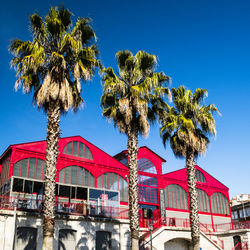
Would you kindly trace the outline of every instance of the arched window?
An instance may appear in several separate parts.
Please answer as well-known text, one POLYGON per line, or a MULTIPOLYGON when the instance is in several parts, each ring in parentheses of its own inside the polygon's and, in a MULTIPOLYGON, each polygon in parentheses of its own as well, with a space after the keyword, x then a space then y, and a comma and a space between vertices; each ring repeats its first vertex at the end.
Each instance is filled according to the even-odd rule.
POLYGON ((87 159, 93 160, 93 157, 91 152, 87 146, 81 142, 77 141, 72 141, 74 142, 69 142, 64 148, 63 153, 69 155, 75 156, 87 159))
POLYGON ((229 204, 228 200, 224 194, 217 192, 211 196, 212 210, 212 212, 216 214, 223 214, 228 215, 230 214, 229 209, 229 204))
POLYGON ((198 182, 201 182, 206 183, 206 180, 202 172, 197 169, 196 170, 196 178, 198 182))
POLYGON ((157 174, 156 168, 155 167, 151 161, 145 158, 140 158, 142 159, 138 159, 138 171, 146 172, 149 173, 157 174))
POLYGON ((37 233, 37 229, 32 227, 17 227, 15 237, 15 249, 36 249, 37 244, 36 243, 37 233))
POLYGON ((206 192, 205 192, 201 189, 197 189, 198 195, 198 205, 199 211, 204 212, 210 212, 209 196, 208 196, 206 192))
POLYGON ((176 184, 170 184, 172 185, 168 185, 164 190, 165 196, 165 203, 167 208, 172 208, 183 209, 187 210, 188 209, 187 194, 185 190, 180 186, 176 184))
POLYGON ((21 177, 25 177, 34 179, 43 180, 44 178, 45 161, 35 158, 25 158, 15 163, 14 166, 13 176, 21 177))
POLYGON ((111 233, 112 232, 104 231, 96 231, 96 242, 95 247, 96 245, 95 249, 98 250, 111 250, 112 248, 112 243, 111 238, 112 240, 111 233))
POLYGON ((61 183, 78 185, 82 186, 86 186, 95 187, 95 180, 93 175, 87 170, 82 167, 78 166, 68 166, 59 171, 59 182, 61 183))
POLYGON ((72 249, 76 249, 76 235, 77 231, 72 229, 61 229, 60 228, 59 233, 58 250, 72 249))
POLYGON ((97 180, 97 187, 99 188, 103 188, 113 190, 120 191, 120 200, 126 202, 128 201, 128 184, 126 180, 121 176, 115 173, 111 172, 107 172, 99 176, 97 180))
POLYGON ((3 162, 1 171, 0 176, 0 185, 4 184, 7 180, 9 177, 9 176, 10 160, 8 159, 3 162))

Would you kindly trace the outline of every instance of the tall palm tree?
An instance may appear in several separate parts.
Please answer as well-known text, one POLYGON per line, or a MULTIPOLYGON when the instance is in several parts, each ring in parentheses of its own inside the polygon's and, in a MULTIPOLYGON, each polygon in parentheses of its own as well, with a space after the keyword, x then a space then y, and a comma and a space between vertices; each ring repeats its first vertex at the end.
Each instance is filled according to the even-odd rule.
POLYGON ((128 50, 117 52, 116 57, 119 70, 118 74, 115 74, 113 68, 110 67, 104 70, 104 75, 102 79, 104 86, 103 94, 101 98, 101 105, 103 109, 103 115, 113 122, 115 127, 117 127, 121 133, 125 133, 128 137, 128 142, 127 147, 128 151, 129 183, 129 193, 130 225, 132 250, 138 249, 139 245, 138 188, 137 156, 138 148, 138 136, 141 135, 147 136, 149 129, 149 122, 156 121, 156 114, 157 106, 163 103, 163 97, 170 94, 170 90, 165 86, 169 79, 163 72, 159 73, 154 72, 157 62, 156 56, 149 54, 144 51, 139 51, 135 56, 128 50))
POLYGON ((210 135, 216 136, 215 121, 213 117, 213 112, 219 112, 215 105, 211 104, 207 106, 201 104, 207 94, 207 90, 197 88, 194 93, 182 86, 181 85, 178 89, 172 88, 172 92, 174 104, 175 107, 166 106, 166 110, 160 116, 160 122, 162 126, 160 132, 165 146, 167 141, 170 141, 170 145, 176 157, 186 158, 186 164, 188 185, 190 209, 191 232, 193 249, 197 250, 200 249, 200 235, 197 198, 196 181, 196 174, 194 164, 194 160, 201 154, 205 154, 210 135))
POLYGON ((61 114, 66 112, 70 109, 76 110, 83 101, 80 95, 81 91, 81 80, 85 81, 91 78, 94 74, 96 66, 101 66, 97 58, 98 53, 95 34, 90 24, 90 19, 79 18, 72 29, 72 13, 67 9, 63 8, 51 7, 44 20, 36 13, 30 16, 31 29, 33 41, 23 41, 16 39, 11 42, 9 48, 14 56, 10 64, 15 67, 17 74, 17 80, 15 84, 15 88, 22 86, 24 93, 34 92, 33 99, 35 105, 44 110, 47 115, 48 122, 47 127, 47 137, 45 181, 44 196, 43 245, 43 249, 53 249, 53 239, 55 220, 54 222, 55 213, 54 209, 55 205, 56 167, 58 152, 58 142, 60 135, 59 121, 61 114))

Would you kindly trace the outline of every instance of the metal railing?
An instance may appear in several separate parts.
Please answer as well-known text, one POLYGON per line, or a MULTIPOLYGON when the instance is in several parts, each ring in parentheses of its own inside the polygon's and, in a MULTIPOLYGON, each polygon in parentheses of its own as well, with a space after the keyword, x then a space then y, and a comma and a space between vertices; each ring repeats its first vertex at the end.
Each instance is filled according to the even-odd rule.
POLYGON ((247 242, 243 243, 239 242, 231 249, 234 250, 248 250, 249 248, 248 247, 248 243, 247 242))
POLYGON ((217 237, 216 238, 215 240, 214 236, 213 238, 214 232, 209 229, 210 225, 208 224, 206 224, 200 223, 200 231, 201 231, 212 241, 216 244, 223 249, 224 249, 224 242, 217 237))
MULTIPOLYGON (((56 213, 61 214, 68 214, 77 215, 90 216, 110 218, 117 219, 129 219, 129 212, 128 208, 124 208, 116 207, 95 205, 91 204, 87 204, 87 201, 83 200, 79 200, 76 202, 70 202, 72 203, 67 202, 55 201, 55 209, 56 213)), ((19 197, 0 196, 0 209, 14 210, 15 205, 17 210, 22 211, 38 212, 42 212, 43 208, 43 201, 39 199, 19 197)))

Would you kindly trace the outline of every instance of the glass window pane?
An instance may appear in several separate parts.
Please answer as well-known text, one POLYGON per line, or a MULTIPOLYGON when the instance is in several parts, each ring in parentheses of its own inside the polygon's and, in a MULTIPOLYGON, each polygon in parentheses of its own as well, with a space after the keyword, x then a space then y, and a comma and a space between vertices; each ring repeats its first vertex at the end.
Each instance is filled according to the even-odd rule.
POLYGON ((151 161, 145 158, 142 158, 138 160, 138 170, 141 171, 149 173, 152 173, 157 174, 156 168, 155 167, 151 161))
POLYGON ((19 161, 15 163, 14 166, 13 176, 20 176, 20 171, 21 161, 19 161))
POLYGON ((85 154, 84 158, 89 159, 90 158, 89 155, 89 148, 85 145, 84 144, 85 148, 85 154))
POLYGON ((78 141, 74 141, 73 144, 73 154, 74 156, 78 156, 78 141))
POLYGON ((67 154, 67 145, 66 145, 63 150, 63 154, 67 154))
POLYGON ((36 158, 30 158, 29 171, 29 178, 30 178, 34 179, 35 177, 36 163, 36 158))
POLYGON ((70 197, 70 186, 59 185, 59 196, 62 197, 70 197))
POLYGON ((113 182, 112 189, 114 190, 118 190, 119 180, 119 175, 115 174, 114 172, 113 175, 113 182))
POLYGON ((124 180, 124 184, 123 197, 124 197, 122 201, 127 202, 128 202, 128 183, 125 181, 124 180))
POLYGON ((76 187, 71 187, 71 199, 75 199, 76 195, 76 187))
POLYGON ((76 185, 77 183, 77 166, 72 166, 72 184, 76 185))
POLYGON ((66 167, 66 174, 65 179, 65 183, 70 184, 71 182, 71 166, 67 166, 69 167, 66 167))
POLYGON ((104 192, 104 190, 90 189, 89 190, 89 199, 92 200, 97 200, 98 198, 101 199, 101 196, 104 192))
POLYGON ((28 173, 28 168, 29 158, 24 159, 22 160, 22 164, 21 168, 22 168, 21 172, 21 176, 23 177, 27 177, 28 173))
POLYGON ((90 187, 95 187, 95 180, 92 174, 90 172, 90 187))
POLYGON ((65 174, 65 168, 59 171, 59 182, 61 183, 65 183, 65 178, 64 180, 65 174))
POLYGON ((79 157, 83 157, 82 158, 84 157, 83 152, 84 150, 83 146, 84 147, 83 143, 79 142, 79 157))
POLYGON ((76 198, 78 199, 82 199, 87 200, 87 188, 83 188, 77 187, 77 194, 76 198))
POLYGON ((41 180, 45 179, 44 178, 45 165, 45 161, 41 160, 42 159, 37 159, 36 175, 36 179, 41 180))
POLYGON ((39 195, 43 194, 43 183, 41 182, 34 181, 33 190, 34 193, 38 193, 36 194, 39 195))
POLYGON ((78 185, 83 185, 83 168, 82 167, 78 167, 78 185))
POLYGON ((23 192, 23 179, 20 179, 14 178, 13 185, 13 191, 16 192, 23 192))
POLYGON ((72 155, 72 142, 71 142, 67 144, 67 153, 68 155, 72 155))
POLYGON ((114 189, 113 182, 113 173, 109 172, 111 173, 108 173, 108 189, 114 189))
MULTIPOLYGON (((164 191, 165 195, 165 201, 166 207, 173 208, 184 209, 188 209, 187 206, 187 194, 185 190, 180 186, 175 184, 171 184, 166 187, 164 191)), ((158 198, 157 199, 158 201, 158 198)))
POLYGON ((89 171, 88 171, 84 169, 84 186, 88 186, 89 184, 89 171))
POLYGON ((72 141, 74 142, 69 142, 64 148, 63 153, 70 155, 77 156, 84 158, 93 160, 92 154, 88 147, 84 144, 78 141, 72 141))
POLYGON ((32 191, 33 187, 33 181, 25 180, 24 191, 26 193, 32 194, 32 193, 33 189, 32 191))
POLYGON ((93 160, 92 152, 90 150, 89 152, 89 159, 92 160, 93 160))
POLYGON ((103 175, 103 188, 107 189, 108 188, 107 183, 107 173, 106 173, 104 174, 103 175))
POLYGON ((102 175, 98 177, 97 182, 97 186, 98 188, 102 188, 102 183, 103 175, 102 175))

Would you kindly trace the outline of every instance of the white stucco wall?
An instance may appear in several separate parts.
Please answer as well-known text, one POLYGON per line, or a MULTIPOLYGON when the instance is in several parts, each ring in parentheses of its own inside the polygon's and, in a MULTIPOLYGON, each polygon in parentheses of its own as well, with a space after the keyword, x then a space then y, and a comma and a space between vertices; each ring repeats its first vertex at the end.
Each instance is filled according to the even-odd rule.
POLYGON ((211 215, 199 214, 199 220, 201 223, 208 224, 212 224, 211 217, 211 215))
MULTIPOLYGON (((181 243, 176 239, 180 239, 185 240, 190 242, 191 240, 191 234, 189 230, 185 229, 177 229, 176 227, 176 230, 173 228, 162 227, 162 228, 156 231, 153 235, 153 247, 158 250, 165 250, 170 248, 167 247, 169 247, 167 243, 168 241, 172 241, 170 246, 171 248, 170 249, 174 249, 178 250, 180 246, 179 244, 173 244, 176 243, 181 243)), ((221 249, 215 246, 209 239, 202 234, 201 233, 200 243, 200 247, 204 250, 216 250, 221 249)), ((183 250, 185 250, 188 248, 185 248, 184 243, 186 241, 182 241, 183 245, 182 243, 183 250)), ((150 242, 148 242, 147 246, 149 246, 150 242)), ((147 238, 147 241, 149 241, 149 238, 147 238)))
POLYGON ((189 214, 190 213, 186 212, 172 211, 166 210, 166 217, 173 218, 182 218, 187 219, 189 218, 189 214))
MULTIPOLYGON (((103 220, 87 220, 80 216, 70 216, 69 218, 63 217, 60 219, 56 217, 56 223, 54 243, 54 249, 58 249, 59 229, 69 229, 76 230, 76 249, 89 249, 94 250, 96 241, 96 231, 106 231, 111 232, 111 239, 112 249, 126 250, 130 249, 130 234, 128 220, 119 221, 103 220)), ((13 238, 14 234, 14 224, 13 211, 10 211, 10 214, 5 216, 0 214, 0 250, 8 250, 12 249, 13 238)), ((43 239, 42 234, 42 218, 39 216, 30 216, 24 213, 19 212, 16 221, 16 227, 32 227, 37 229, 37 250, 42 250, 42 243, 43 239)))
POLYGON ((214 224, 218 224, 231 223, 231 218, 230 217, 218 216, 213 216, 213 222, 214 224))

